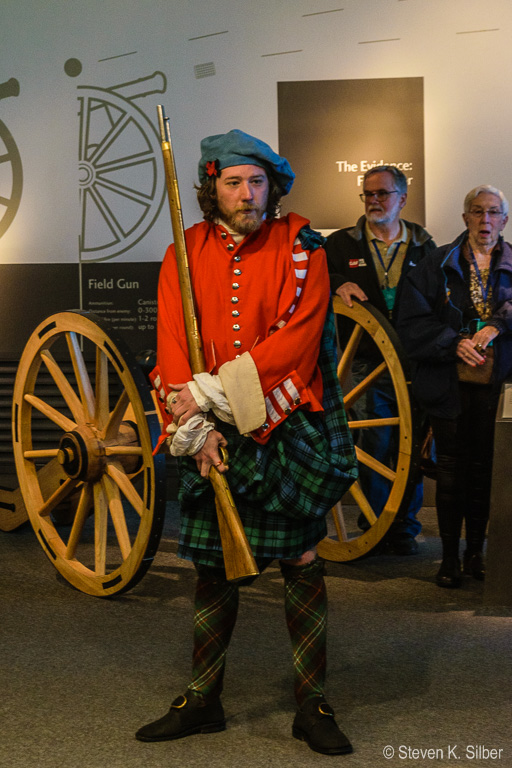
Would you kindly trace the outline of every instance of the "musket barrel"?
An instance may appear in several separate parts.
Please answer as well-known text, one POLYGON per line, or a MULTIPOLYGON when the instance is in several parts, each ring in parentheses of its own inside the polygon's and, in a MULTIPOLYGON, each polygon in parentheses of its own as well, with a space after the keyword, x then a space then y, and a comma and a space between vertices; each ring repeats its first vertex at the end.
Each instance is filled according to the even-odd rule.
MULTIPOLYGON (((193 374, 204 372, 206 367, 201 338, 199 333, 188 259, 176 169, 173 154, 169 126, 163 107, 159 105, 157 109, 173 234, 190 363, 193 374)), ((235 581, 259 574, 258 569, 225 476, 211 466, 209 475, 215 494, 215 500, 227 580, 235 581)))

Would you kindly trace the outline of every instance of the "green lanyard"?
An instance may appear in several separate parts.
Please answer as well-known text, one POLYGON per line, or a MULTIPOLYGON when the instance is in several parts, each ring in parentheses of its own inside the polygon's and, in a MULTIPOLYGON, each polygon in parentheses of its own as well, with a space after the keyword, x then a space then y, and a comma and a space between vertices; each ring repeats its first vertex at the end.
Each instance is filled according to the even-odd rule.
POLYGON ((389 313, 393 310, 396 296, 396 287, 389 287, 389 273, 403 241, 398 242, 389 262, 387 266, 385 265, 381 254, 375 240, 372 240, 373 245, 377 256, 384 271, 384 285, 381 289, 383 294, 384 300, 389 313))

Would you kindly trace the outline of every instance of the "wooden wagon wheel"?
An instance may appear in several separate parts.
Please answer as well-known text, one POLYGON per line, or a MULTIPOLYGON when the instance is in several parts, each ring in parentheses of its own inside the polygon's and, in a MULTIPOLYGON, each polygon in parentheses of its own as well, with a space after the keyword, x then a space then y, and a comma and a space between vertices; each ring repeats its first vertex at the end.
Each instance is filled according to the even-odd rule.
POLYGON ((163 456, 152 457, 152 449, 161 431, 154 404, 143 374, 126 345, 111 333, 100 319, 89 313, 70 311, 53 315, 38 326, 27 343, 20 362, 14 389, 13 416, 13 441, 18 480, 32 526, 46 554, 62 575, 76 588, 91 595, 108 596, 126 591, 139 581, 150 565, 160 540, 165 510, 165 460, 163 456), (63 525, 60 510, 68 502, 74 502, 75 515, 63 525))
POLYGON ((407 362, 396 333, 385 317, 371 305, 354 301, 352 309, 346 305, 337 295, 332 303, 335 313, 353 321, 354 326, 339 362, 338 376, 344 395, 344 403, 356 447, 356 454, 359 462, 389 481, 389 496, 378 518, 364 494, 359 481, 354 482, 349 492, 354 504, 338 504, 332 511, 336 533, 334 537, 327 537, 319 544, 318 551, 324 559, 336 561, 350 561, 367 554, 379 544, 397 516, 405 514, 416 480, 414 469, 417 459, 416 419, 411 404, 409 389, 410 382, 406 380, 407 362), (397 403, 397 416, 385 419, 358 420, 352 408, 376 381, 386 373, 390 375, 397 403), (385 426, 398 430, 397 451, 391 466, 387 466, 363 451, 357 444, 361 430, 369 428, 379 429, 385 426), (381 354, 375 368, 365 379, 355 386, 351 386, 350 375, 353 360, 362 341, 368 342, 368 338, 372 339, 381 354), (367 531, 361 531, 357 525, 361 512, 369 526, 367 531))

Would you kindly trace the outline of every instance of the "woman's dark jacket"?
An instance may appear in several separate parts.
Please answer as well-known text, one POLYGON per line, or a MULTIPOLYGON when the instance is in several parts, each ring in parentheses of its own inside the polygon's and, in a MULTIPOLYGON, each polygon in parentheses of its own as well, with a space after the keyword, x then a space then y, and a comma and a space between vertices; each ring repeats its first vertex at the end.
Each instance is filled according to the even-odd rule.
MULTIPOLYGON (((412 364, 412 392, 429 414, 442 418, 455 418, 460 411, 456 348, 463 332, 468 331, 473 335, 476 329, 470 321, 478 315, 470 299, 467 269, 461 248, 467 236, 467 230, 451 244, 442 246, 408 272, 403 284, 396 329, 412 364)), ((495 355, 493 375, 495 386, 499 388, 504 379, 512 375, 512 247, 500 237, 491 260, 492 316, 485 323, 496 327, 501 334, 493 340, 495 355)))

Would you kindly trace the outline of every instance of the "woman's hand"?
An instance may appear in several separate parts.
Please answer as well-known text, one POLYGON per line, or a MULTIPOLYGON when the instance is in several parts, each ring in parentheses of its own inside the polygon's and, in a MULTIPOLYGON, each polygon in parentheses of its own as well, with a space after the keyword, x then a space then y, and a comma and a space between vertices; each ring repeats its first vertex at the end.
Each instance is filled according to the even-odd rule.
POLYGON ((202 412, 198 406, 186 382, 181 384, 169 384, 169 387, 173 390, 173 394, 170 400, 170 406, 174 424, 184 424, 193 416, 202 412))
POLYGON ((215 430, 211 430, 208 434, 205 442, 200 451, 193 455, 200 473, 202 477, 207 478, 212 465, 218 472, 223 473, 227 471, 227 466, 223 462, 219 450, 220 446, 225 447, 228 443, 221 433, 215 430))
POLYGON ((474 335, 471 340, 474 344, 478 352, 480 347, 484 351, 493 339, 499 335, 498 331, 494 326, 485 325, 478 331, 474 335))
POLYGON ((484 326, 471 338, 464 338, 459 341, 456 352, 459 358, 472 367, 485 363, 485 351, 490 342, 498 335, 497 329, 492 326, 484 326))

